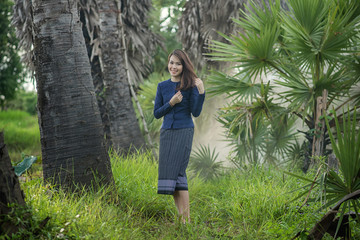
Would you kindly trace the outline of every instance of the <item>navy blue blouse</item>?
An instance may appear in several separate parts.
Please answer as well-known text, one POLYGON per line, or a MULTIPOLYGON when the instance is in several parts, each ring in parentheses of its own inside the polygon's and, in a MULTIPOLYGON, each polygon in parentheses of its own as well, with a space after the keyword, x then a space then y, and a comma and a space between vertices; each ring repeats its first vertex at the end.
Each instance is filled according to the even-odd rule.
POLYGON ((194 117, 198 117, 200 115, 205 97, 205 93, 203 94, 199 94, 197 87, 193 87, 186 90, 181 90, 181 94, 184 96, 181 102, 176 104, 172 107, 169 102, 172 97, 174 96, 177 91, 176 89, 178 82, 173 82, 169 79, 158 84, 155 101, 154 108, 154 116, 158 119, 164 116, 163 124, 162 125, 162 129, 168 129, 189 128, 193 128, 194 126, 191 116, 191 113, 194 117))

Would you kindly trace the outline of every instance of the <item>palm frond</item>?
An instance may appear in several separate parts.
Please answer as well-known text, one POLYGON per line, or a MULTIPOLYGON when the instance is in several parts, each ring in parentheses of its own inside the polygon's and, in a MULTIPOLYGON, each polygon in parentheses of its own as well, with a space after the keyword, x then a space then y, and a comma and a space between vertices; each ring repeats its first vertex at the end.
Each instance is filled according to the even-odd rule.
POLYGON ((250 1, 249 6, 245 6, 246 10, 242 10, 242 17, 239 19, 233 19, 237 29, 241 29, 237 33, 232 35, 220 33, 219 34, 227 42, 213 41, 209 44, 209 50, 212 51, 208 55, 215 61, 223 61, 238 62, 243 72, 245 72, 254 78, 270 72, 269 70, 275 68, 279 65, 278 61, 281 48, 279 44, 280 40, 281 30, 279 22, 279 13, 281 9, 280 1, 271 2, 263 1, 262 5, 250 1))
POLYGON ((304 82, 302 76, 294 75, 296 74, 291 74, 291 76, 274 80, 278 85, 284 87, 284 90, 279 93, 279 96, 289 103, 289 108, 294 110, 296 112, 301 112, 308 113, 312 108, 314 104, 315 98, 314 100, 313 89, 309 85, 304 82))
POLYGON ((20 40, 18 46, 24 51, 24 55, 22 57, 22 61, 30 68, 28 69, 34 70, 33 59, 33 29, 32 6, 31 0, 15 0, 14 3, 13 10, 12 25, 14 25, 16 29, 16 37, 20 40))
POLYGON ((284 1, 275 0, 277 1, 269 1, 259 0, 257 1, 249 1, 247 5, 245 5, 245 9, 240 9, 241 13, 242 13, 239 19, 234 18, 233 21, 238 25, 239 25, 244 32, 251 31, 249 32, 254 32, 258 34, 260 33, 264 26, 271 26, 278 25, 278 19, 281 7, 281 3, 284 1))
POLYGON ((215 147, 212 152, 209 146, 200 145, 191 155, 190 157, 189 168, 199 174, 199 176, 205 178, 203 179, 209 180, 214 178, 219 177, 223 169, 222 162, 217 160, 218 158, 219 153, 216 153, 215 147))
MULTIPOLYGON (((357 114, 353 114, 352 120, 349 110, 347 116, 343 115, 343 129, 340 128, 340 125, 335 112, 334 113, 334 117, 336 125, 337 140, 336 142, 333 133, 329 130, 329 134, 334 152, 340 163, 341 171, 344 177, 345 185, 347 190, 346 194, 347 194, 359 189, 354 189, 354 183, 358 181, 360 174, 360 132, 356 125, 357 121, 356 115, 357 114)), ((330 126, 327 118, 325 118, 327 126, 330 130, 330 126)), ((335 178, 335 180, 339 180, 339 178, 335 178)), ((332 177, 336 177, 335 175, 332 177)))
POLYGON ((227 136, 237 158, 232 160, 235 162, 238 161, 243 162, 239 165, 248 164, 255 165, 261 162, 262 158, 262 153, 265 152, 266 146, 266 139, 268 136, 268 124, 261 119, 254 117, 251 108, 253 105, 238 101, 222 109, 218 114, 218 120, 227 130, 227 136))
POLYGON ((295 140, 289 147, 286 158, 290 163, 293 167, 294 165, 296 166, 300 169, 301 169, 300 164, 303 164, 304 156, 304 152, 305 142, 300 143, 298 139, 296 137, 295 140))
POLYGON ((283 12, 281 15, 284 23, 282 26, 285 32, 284 36, 287 47, 293 52, 294 56, 298 60, 304 71, 308 69, 315 68, 316 64, 334 63, 338 61, 343 53, 353 51, 348 47, 353 44, 350 40, 357 33, 354 30, 356 23, 351 18, 356 8, 339 9, 334 1, 291 0, 290 3, 292 10, 292 15, 283 12))
POLYGON ((244 0, 192 0, 191 1, 187 1, 184 7, 184 11, 179 21, 179 30, 178 34, 184 48, 189 55, 197 69, 201 69, 206 63, 216 66, 217 63, 210 61, 206 61, 203 54, 209 51, 205 48, 210 41, 215 40, 222 41, 221 37, 216 33, 219 31, 228 34, 232 33, 234 30, 234 25, 230 23, 232 18, 237 18, 240 13, 239 9, 243 8, 244 0))
POLYGON ((273 120, 272 124, 272 128, 270 128, 270 132, 267 143, 267 148, 266 146, 268 156, 273 156, 279 159, 285 159, 286 157, 292 149, 294 142, 296 138, 296 133, 294 129, 295 123, 296 122, 294 117, 289 117, 286 113, 278 116, 273 120))
POLYGON ((212 41, 208 48, 213 52, 208 55, 215 61, 226 61, 237 62, 241 64, 242 72, 245 72, 255 78, 267 72, 266 70, 272 66, 276 66, 278 57, 275 45, 279 36, 279 29, 277 25, 262 28, 259 33, 252 32, 240 33, 237 36, 233 35, 229 37, 223 34, 220 34, 230 43, 223 43, 219 41, 212 41))
MULTIPOLYGON (((129 71, 132 82, 137 86, 150 73, 151 69, 150 65, 157 46, 162 46, 162 39, 157 35, 153 33, 147 24, 147 17, 152 6, 150 0, 132 1, 128 1, 120 0, 120 8, 125 35, 126 48, 128 52, 129 62, 129 71)), ((80 0, 79 5, 80 9, 83 11, 86 23, 86 27, 91 40, 91 60, 96 56, 101 55, 101 49, 100 47, 101 43, 99 39, 99 26, 100 24, 99 11, 96 0, 80 0)), ((123 45, 120 40, 120 45, 123 45)))
POLYGON ((129 1, 121 0, 121 9, 123 20, 124 28, 129 60, 129 70, 131 74, 132 81, 136 86, 143 81, 143 78, 149 75, 151 70, 150 65, 157 46, 163 46, 163 40, 157 34, 153 33, 147 24, 147 20, 152 6, 151 0, 129 1))
POLYGON ((228 97, 232 97, 237 96, 237 100, 250 100, 250 101, 260 94, 260 84, 252 82, 250 77, 244 74, 235 76, 233 77, 221 72, 213 71, 209 77, 208 82, 210 86, 206 91, 210 94, 217 95, 227 93, 228 97))

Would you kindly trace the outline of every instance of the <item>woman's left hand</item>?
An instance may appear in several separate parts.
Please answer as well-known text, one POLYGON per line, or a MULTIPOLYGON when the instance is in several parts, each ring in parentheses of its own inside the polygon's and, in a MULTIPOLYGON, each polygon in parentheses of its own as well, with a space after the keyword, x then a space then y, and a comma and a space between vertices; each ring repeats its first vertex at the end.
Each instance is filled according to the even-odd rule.
POLYGON ((196 78, 195 80, 195 84, 198 89, 199 93, 200 94, 204 94, 205 90, 203 82, 200 78, 196 78))

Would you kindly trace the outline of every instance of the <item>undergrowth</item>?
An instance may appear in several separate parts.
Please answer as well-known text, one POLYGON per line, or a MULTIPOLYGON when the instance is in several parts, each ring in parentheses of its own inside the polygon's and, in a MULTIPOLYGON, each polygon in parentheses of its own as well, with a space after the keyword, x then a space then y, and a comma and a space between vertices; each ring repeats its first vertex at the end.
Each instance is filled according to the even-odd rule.
POLYGON ((298 212, 301 201, 289 202, 295 195, 289 193, 303 183, 275 169, 256 168, 250 171, 229 170, 226 174, 212 181, 204 181, 197 177, 189 178, 189 187, 192 224, 182 225, 178 221, 175 207, 171 196, 158 195, 156 191, 157 177, 157 164, 153 162, 149 153, 139 153, 122 157, 113 152, 111 156, 113 173, 116 184, 115 188, 105 187, 98 191, 84 191, 79 194, 69 194, 43 183, 41 178, 27 180, 22 185, 26 198, 27 205, 32 217, 22 224, 28 226, 11 239, 43 239, 290 239, 302 230, 309 230, 321 217, 323 213, 314 213, 318 206, 308 205, 298 212), (50 217, 49 222, 42 228, 38 227, 46 217, 50 217))

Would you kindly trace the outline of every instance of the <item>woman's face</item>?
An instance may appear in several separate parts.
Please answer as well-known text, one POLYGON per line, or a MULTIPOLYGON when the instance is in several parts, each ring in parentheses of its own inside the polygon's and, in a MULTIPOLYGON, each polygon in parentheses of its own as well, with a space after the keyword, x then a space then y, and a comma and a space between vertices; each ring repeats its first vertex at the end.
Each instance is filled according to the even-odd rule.
POLYGON ((172 55, 169 60, 168 67, 169 72, 172 77, 176 77, 180 76, 183 70, 183 65, 181 63, 180 59, 174 55, 172 55))

